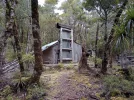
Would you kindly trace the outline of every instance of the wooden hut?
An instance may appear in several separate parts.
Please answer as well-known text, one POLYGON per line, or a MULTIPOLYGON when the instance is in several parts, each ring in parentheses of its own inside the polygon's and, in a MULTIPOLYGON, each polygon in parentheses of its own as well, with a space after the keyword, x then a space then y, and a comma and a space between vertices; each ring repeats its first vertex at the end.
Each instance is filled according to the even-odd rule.
POLYGON ((61 29, 60 30, 60 39, 56 41, 55 41, 43 46, 42 48, 43 54, 43 60, 44 64, 56 64, 60 62, 64 63, 73 62, 79 62, 80 59, 82 54, 82 49, 81 45, 73 41, 73 31, 71 27, 69 26, 64 25, 60 24, 57 24, 57 28, 61 29))

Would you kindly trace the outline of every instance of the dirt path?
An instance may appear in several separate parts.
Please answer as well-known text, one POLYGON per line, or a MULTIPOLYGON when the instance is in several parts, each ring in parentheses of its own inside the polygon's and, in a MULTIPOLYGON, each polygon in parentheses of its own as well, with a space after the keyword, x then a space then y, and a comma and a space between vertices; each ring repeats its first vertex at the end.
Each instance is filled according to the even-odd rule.
POLYGON ((98 80, 99 79, 97 79, 87 76, 76 73, 72 70, 64 70, 66 71, 57 72, 49 74, 43 74, 42 79, 42 80, 46 80, 44 78, 48 77, 47 78, 49 79, 48 82, 47 86, 50 87, 47 89, 48 97, 47 95, 47 100, 99 100, 99 97, 98 99, 97 94, 99 94, 100 90, 100 84, 98 80))

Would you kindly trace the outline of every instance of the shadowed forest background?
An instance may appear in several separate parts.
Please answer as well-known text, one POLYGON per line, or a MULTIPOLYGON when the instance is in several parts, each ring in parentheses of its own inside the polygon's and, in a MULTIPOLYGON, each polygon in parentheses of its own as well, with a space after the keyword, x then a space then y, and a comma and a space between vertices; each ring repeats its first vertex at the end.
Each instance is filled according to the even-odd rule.
POLYGON ((69 100, 134 100, 134 0, 64 0, 61 4, 61 6, 57 8, 57 4, 61 1, 59 0, 45 0, 44 5, 38 5, 38 0, 1 0, 0 3, 0 100, 69 100), (79 62, 75 63, 71 61, 67 63, 58 62, 57 64, 45 64, 42 55, 44 57, 42 47, 45 45, 57 40, 60 41, 60 30, 55 26, 59 25, 56 23, 61 23, 61 24, 71 28, 73 31, 73 42, 77 43, 82 47, 81 53, 81 57, 79 62), (57 14, 56 9, 60 10, 62 12, 57 14))

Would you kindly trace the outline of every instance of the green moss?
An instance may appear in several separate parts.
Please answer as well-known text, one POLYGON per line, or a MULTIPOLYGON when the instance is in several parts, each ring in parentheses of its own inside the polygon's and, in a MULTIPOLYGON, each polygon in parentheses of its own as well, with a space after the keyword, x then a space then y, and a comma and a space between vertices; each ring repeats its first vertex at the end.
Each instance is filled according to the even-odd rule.
POLYGON ((79 100, 88 100, 88 98, 83 97, 79 100))
POLYGON ((1 93, 1 95, 5 97, 6 96, 7 96, 12 93, 11 89, 9 85, 7 85, 7 87, 6 85, 1 93))
POLYGON ((62 63, 58 63, 58 64, 55 68, 58 70, 64 69, 64 64, 62 63))
POLYGON ((116 70, 121 69, 121 66, 112 66, 112 69, 116 70))
POLYGON ((71 64, 70 63, 67 67, 66 65, 66 69, 69 70, 73 69, 75 67, 71 64))

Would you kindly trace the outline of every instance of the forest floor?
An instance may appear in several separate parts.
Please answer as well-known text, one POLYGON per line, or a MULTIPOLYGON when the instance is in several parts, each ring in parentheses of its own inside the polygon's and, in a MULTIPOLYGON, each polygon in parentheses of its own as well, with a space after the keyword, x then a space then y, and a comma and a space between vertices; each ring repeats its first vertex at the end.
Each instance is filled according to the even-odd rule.
MULTIPOLYGON (((17 94, 13 92, 9 85, 11 82, 12 79, 13 83, 16 82, 20 82, 20 80, 19 73, 12 74, 15 76, 15 77, 11 79, 7 79, 8 78, 3 77, 3 79, 0 78, 0 100, 134 100, 134 97, 131 99, 123 97, 119 95, 113 96, 109 99, 104 98, 105 96, 104 79, 106 76, 108 80, 105 83, 109 84, 109 81, 111 85, 109 86, 115 85, 113 86, 118 85, 118 84, 118 80, 117 83, 114 79, 113 81, 114 78, 118 79, 121 78, 119 73, 116 73, 117 70, 121 68, 118 66, 113 66, 113 68, 109 69, 107 75, 99 75, 95 72, 99 72, 100 68, 94 68, 93 65, 94 67, 93 63, 89 63, 90 69, 91 67, 90 71, 88 70, 83 70, 84 73, 82 74, 81 75, 78 71, 78 65, 74 65, 70 64, 66 65, 66 66, 62 64, 58 64, 58 66, 52 66, 52 68, 48 67, 47 69, 45 66, 44 70, 45 69, 41 76, 41 80, 40 85, 34 84, 28 87, 27 87, 25 92, 18 91, 17 94), (112 75, 112 76, 110 79, 109 76, 112 75), (113 75, 116 74, 118 75, 113 75)), ((25 77, 22 78, 27 79, 27 76, 32 76, 28 73, 27 72, 25 77)), ((128 81, 129 83, 131 82, 123 79, 125 81, 123 81, 124 83, 126 81, 128 86, 129 86, 128 81)), ((128 87, 126 88, 130 89, 133 87, 128 87)), ((119 82, 123 82, 122 81, 119 81, 119 82)), ((112 92, 114 93, 118 92, 116 91, 117 92, 112 92)), ((122 87, 124 85, 123 83, 122 87)))
POLYGON ((90 76, 86 74, 80 74, 74 70, 63 70, 59 71, 53 71, 46 73, 48 72, 44 72, 41 77, 41 80, 46 84, 47 90, 46 89, 47 95, 46 99, 49 100, 100 100, 100 98, 99 96, 102 90, 101 87, 101 82, 99 78, 96 78, 91 75, 90 76))

